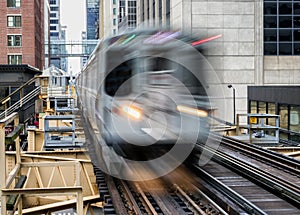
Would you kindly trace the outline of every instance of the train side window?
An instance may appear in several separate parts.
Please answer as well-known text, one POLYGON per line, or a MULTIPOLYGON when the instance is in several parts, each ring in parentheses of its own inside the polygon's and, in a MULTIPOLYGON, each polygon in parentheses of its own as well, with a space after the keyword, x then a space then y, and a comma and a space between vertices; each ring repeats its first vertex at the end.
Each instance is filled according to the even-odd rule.
POLYGON ((131 93, 131 83, 130 79, 132 76, 132 70, 129 63, 128 62, 124 62, 115 68, 110 72, 109 73, 105 79, 105 92, 110 96, 125 96, 131 93))

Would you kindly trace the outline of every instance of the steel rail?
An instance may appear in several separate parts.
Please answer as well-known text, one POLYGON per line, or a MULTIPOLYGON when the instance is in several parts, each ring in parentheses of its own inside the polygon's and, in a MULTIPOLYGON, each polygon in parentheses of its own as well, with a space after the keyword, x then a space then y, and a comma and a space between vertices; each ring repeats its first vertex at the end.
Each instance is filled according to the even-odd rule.
POLYGON ((220 192, 227 197, 232 201, 235 203, 242 209, 246 212, 251 214, 264 215, 268 215, 258 207, 248 200, 246 199, 242 196, 214 177, 202 169, 197 165, 193 165, 202 176, 203 174, 203 179, 208 183, 210 184, 220 192))
MULTIPOLYGON (((286 156, 286 155, 279 154, 275 152, 270 151, 254 145, 250 145, 250 144, 235 140, 233 138, 227 137, 223 137, 222 142, 222 144, 246 153, 250 152, 259 154, 260 155, 259 159, 266 161, 269 163, 272 163, 279 167, 283 168, 295 174, 300 175, 300 161, 294 158, 286 156)), ((221 137, 215 134, 211 135, 217 138, 221 137)))
POLYGON ((271 175, 267 172, 257 168, 245 162, 226 154, 223 152, 211 150, 208 146, 196 145, 196 148, 215 154, 212 159, 226 167, 237 172, 242 175, 255 182, 256 183, 268 188, 270 190, 275 194, 281 198, 286 200, 290 202, 298 208, 300 208, 300 188, 295 185, 295 184, 290 182, 284 181, 280 178, 271 175))
POLYGON ((142 214, 142 213, 139 206, 138 205, 132 193, 125 182, 124 181, 120 181, 120 182, 122 185, 131 203, 136 214, 142 214))

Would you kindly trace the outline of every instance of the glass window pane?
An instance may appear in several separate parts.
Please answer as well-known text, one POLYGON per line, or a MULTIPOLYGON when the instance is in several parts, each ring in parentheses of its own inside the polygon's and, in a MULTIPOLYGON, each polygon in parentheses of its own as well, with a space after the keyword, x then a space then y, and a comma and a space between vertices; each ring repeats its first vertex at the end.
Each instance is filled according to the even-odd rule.
POLYGON ((300 132, 300 106, 291 106, 290 109, 290 129, 291 131, 300 132))
POLYGON ((300 30, 294 30, 294 41, 300 41, 300 30))
POLYGON ((250 113, 257 113, 257 101, 250 101, 250 113))
POLYGON ((294 28, 300 28, 300 16, 294 16, 293 20, 294 28))
POLYGON ((267 55, 277 55, 277 43, 264 43, 264 54, 267 55))
POLYGON ((266 102, 258 102, 258 113, 262 113, 260 114, 265 113, 266 113, 266 102))
POLYGON ((292 14, 292 3, 279 3, 279 14, 292 14))
POLYGON ((280 16, 279 19, 279 27, 282 28, 291 28, 292 26, 292 17, 290 16, 280 16))
POLYGON ((267 28, 277 28, 277 17, 275 16, 264 16, 264 27, 267 28))
POLYGON ((271 3, 264 3, 264 14, 270 15, 273 14, 273 15, 277 14, 277 3, 275 2, 271 3))
POLYGON ((286 129, 288 129, 288 106, 286 105, 279 105, 279 109, 280 121, 280 127, 286 129))
POLYGON ((15 27, 21 27, 22 26, 21 23, 21 16, 16 16, 15 19, 15 27))
POLYGON ((7 45, 9 46, 13 46, 13 36, 12 35, 8 35, 7 38, 7 45))
MULTIPOLYGON (((276 108, 275 103, 268 103, 268 109, 267 113, 270 114, 274 114, 275 116, 276 112, 276 108)), ((269 118, 268 120, 268 124, 274 126, 276 125, 276 121, 275 118, 269 118)))
POLYGON ((264 40, 267 41, 272 41, 276 42, 277 40, 277 31, 276 29, 272 30, 267 29, 269 30, 264 30, 264 40))
POLYGON ((15 46, 21 46, 22 44, 22 36, 18 35, 16 35, 15 38, 15 46))
POLYGON ((16 0, 16 7, 21 7, 21 0, 16 0))
POLYGON ((292 30, 288 29, 290 30, 280 30, 279 33, 279 41, 292 41, 292 30))
POLYGON ((299 14, 300 16, 300 3, 294 3, 294 14, 299 14))
POLYGON ((294 43, 294 54, 296 55, 300 55, 300 43, 294 43))
POLYGON ((9 27, 13 27, 14 25, 14 17, 10 16, 8 16, 7 19, 7 26, 9 27))
POLYGON ((292 44, 290 43, 280 43, 279 46, 279 54, 282 55, 291 55, 292 53, 292 44))

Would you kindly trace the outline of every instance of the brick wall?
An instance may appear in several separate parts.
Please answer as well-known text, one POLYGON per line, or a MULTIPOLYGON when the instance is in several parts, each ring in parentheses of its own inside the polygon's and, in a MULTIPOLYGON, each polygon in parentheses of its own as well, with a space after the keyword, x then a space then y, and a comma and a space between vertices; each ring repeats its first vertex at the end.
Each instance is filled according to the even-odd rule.
POLYGON ((6 1, 0 1, 0 48, 0 64, 7 64, 7 54, 22 54, 22 64, 28 64, 37 68, 43 69, 44 65, 44 14, 44 0, 23 0, 22 3, 21 8, 7 8, 6 1), (22 15, 22 28, 7 28, 7 15, 22 15), (7 34, 22 34, 22 47, 7 47, 7 34))

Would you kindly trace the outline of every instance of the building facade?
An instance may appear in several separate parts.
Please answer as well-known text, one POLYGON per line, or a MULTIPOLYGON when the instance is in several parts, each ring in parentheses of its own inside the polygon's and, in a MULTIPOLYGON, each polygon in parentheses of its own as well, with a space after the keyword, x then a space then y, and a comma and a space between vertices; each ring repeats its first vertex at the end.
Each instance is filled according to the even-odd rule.
POLYGON ((63 57, 60 56, 60 53, 66 53, 66 47, 63 45, 57 45, 56 46, 55 41, 65 41, 66 39, 66 26, 62 26, 60 20, 60 0, 49 0, 50 8, 50 65, 54 65, 54 66, 63 70, 66 71, 68 70, 68 65, 67 58, 63 57))
POLYGON ((0 64, 9 64, 13 65, 18 64, 28 64, 42 70, 45 65, 45 26, 45 20, 49 19, 44 15, 47 15, 44 10, 48 7, 44 4, 48 4, 48 2, 44 0, 7 0, 5 1, 0 1, 0 30, 0 64))
POLYGON ((263 85, 267 86, 278 85, 300 85, 300 24, 300 1, 296 0, 259 0, 255 1, 249 0, 228 0, 224 1, 212 0, 140 0, 138 3, 138 21, 139 25, 160 27, 166 27, 170 23, 170 29, 179 29, 188 34, 198 35, 199 39, 221 34, 222 37, 209 44, 209 49, 204 53, 211 64, 221 83, 226 105, 224 120, 232 122, 233 116, 233 86, 235 94, 236 113, 247 113, 248 109, 247 92, 248 86, 263 85), (232 85, 231 90, 227 85, 232 85))
POLYGON ((98 39, 98 31, 99 13, 99 6, 100 0, 86 0, 86 18, 87 22, 86 27, 86 38, 89 39, 98 39))
POLYGON ((171 0, 138 0, 137 3, 137 12, 138 10, 137 22, 139 26, 152 27, 158 27, 156 28, 163 27, 170 27, 170 6, 171 0))
POLYGON ((100 3, 99 26, 99 38, 104 38, 135 29, 137 26, 137 5, 139 4, 139 0, 121 0, 103 1, 101 0, 100 3))
MULTIPOLYGON (((300 139, 300 86, 291 86, 287 85, 283 86, 248 86, 248 113, 271 114, 275 114, 280 115, 280 139, 292 143, 299 145, 300 139)), ((266 122, 268 125, 275 126, 275 121, 270 119, 266 122)))

